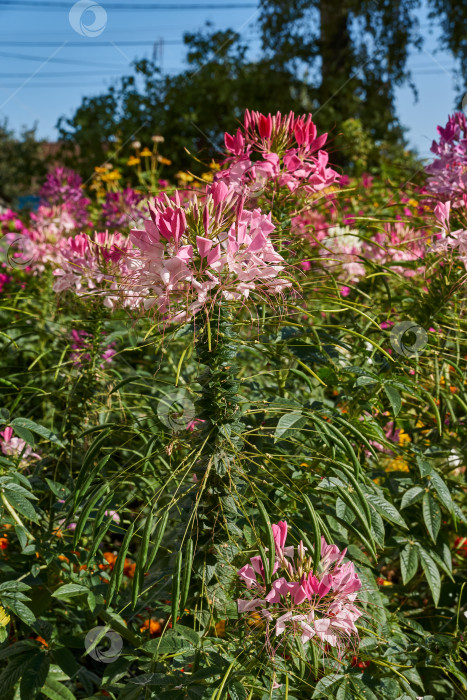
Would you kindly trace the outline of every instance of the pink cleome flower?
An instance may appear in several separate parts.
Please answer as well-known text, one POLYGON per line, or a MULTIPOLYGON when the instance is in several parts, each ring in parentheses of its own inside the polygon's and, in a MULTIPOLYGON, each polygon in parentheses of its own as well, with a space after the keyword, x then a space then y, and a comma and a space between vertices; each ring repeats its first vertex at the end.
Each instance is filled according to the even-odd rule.
POLYGON ((124 256, 131 247, 130 240, 118 233, 111 233, 105 232, 96 233, 92 237, 85 234, 79 234, 66 240, 65 244, 61 247, 57 267, 54 271, 56 278, 53 291, 60 292, 72 288, 78 296, 87 295, 96 295, 104 298, 104 306, 113 309, 117 300, 117 283, 121 276, 127 273, 127 269, 124 263, 124 256))
POLYGON ((338 173, 328 166, 328 153, 322 149, 327 139, 326 133, 319 136, 311 114, 298 116, 291 112, 287 115, 277 114, 267 116, 255 111, 246 110, 243 127, 238 129, 235 135, 226 133, 224 139, 228 156, 224 163, 229 167, 216 175, 216 180, 221 180, 250 195, 257 196, 264 190, 269 182, 294 192, 300 188, 304 194, 311 194, 322 190, 338 181, 339 177, 338 173))
POLYGON ((343 562, 347 550, 340 551, 337 546, 328 544, 322 536, 321 543, 321 559, 317 570, 313 572, 311 559, 301 541, 298 547, 285 545, 288 527, 284 520, 272 526, 275 545, 275 558, 272 583, 269 589, 266 585, 263 564, 260 556, 253 557, 237 573, 251 595, 247 598, 241 598, 237 601, 239 613, 257 611, 265 619, 267 643, 274 655, 276 651, 269 639, 271 634, 280 639, 278 646, 286 644, 289 636, 299 635, 303 644, 313 641, 323 652, 328 645, 337 649, 339 657, 353 643, 358 642, 358 631, 354 624, 363 614, 356 604, 357 593, 363 586, 352 562, 343 562))
POLYGON ((25 465, 30 458, 34 458, 39 459, 41 456, 33 452, 31 447, 22 439, 14 436, 14 433, 12 428, 8 426, 2 431, 0 431, 0 447, 3 454, 9 456, 21 457, 21 463, 25 465))
MULTIPOLYGON (((136 249, 127 253, 125 263, 130 270, 126 284, 127 294, 138 296, 145 309, 154 308, 168 323, 189 320, 206 305, 221 300, 246 300, 252 291, 264 297, 280 293, 291 284, 280 276, 284 268, 284 261, 274 248, 269 236, 275 228, 269 215, 263 215, 260 209, 250 211, 244 210, 244 199, 222 181, 208 186, 205 197, 195 197, 182 204, 177 192, 172 199, 164 195, 149 205, 150 219, 144 222, 144 230, 133 230, 130 237, 136 249)), ((125 295, 125 285, 121 286, 125 295)))

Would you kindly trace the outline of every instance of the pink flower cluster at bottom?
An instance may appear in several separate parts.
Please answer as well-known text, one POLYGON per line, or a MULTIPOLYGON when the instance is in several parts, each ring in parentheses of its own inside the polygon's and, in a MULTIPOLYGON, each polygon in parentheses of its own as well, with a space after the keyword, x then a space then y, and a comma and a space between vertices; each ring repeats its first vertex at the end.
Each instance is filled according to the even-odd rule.
POLYGON ((262 560, 260 556, 251 557, 250 562, 238 571, 239 577, 254 597, 237 600, 239 613, 258 611, 265 621, 268 633, 273 630, 276 638, 282 635, 300 635, 303 644, 312 640, 324 649, 326 644, 337 648, 340 655, 354 641, 358 641, 358 631, 354 624, 363 613, 355 604, 357 593, 362 584, 352 562, 343 562, 347 550, 340 551, 336 545, 331 545, 321 538, 321 559, 317 570, 312 572, 312 561, 301 541, 298 547, 285 546, 288 527, 286 521, 272 525, 275 544, 274 579, 269 589, 266 585, 262 560))

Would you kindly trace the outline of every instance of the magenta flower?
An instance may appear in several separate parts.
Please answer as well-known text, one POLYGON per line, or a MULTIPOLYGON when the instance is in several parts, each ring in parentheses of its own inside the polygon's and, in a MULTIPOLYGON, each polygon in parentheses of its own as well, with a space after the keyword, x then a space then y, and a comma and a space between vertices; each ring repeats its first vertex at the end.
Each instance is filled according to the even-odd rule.
POLYGON ((265 621, 267 645, 273 656, 279 646, 288 643, 289 638, 299 635, 303 644, 313 641, 323 653, 327 649, 326 645, 336 648, 339 658, 349 646, 358 642, 358 631, 354 624, 363 614, 356 604, 357 594, 363 585, 351 561, 344 562, 346 549, 340 551, 336 545, 327 543, 322 537, 320 562, 316 571, 312 571, 312 561, 301 541, 298 547, 285 546, 288 527, 284 520, 272 526, 276 551, 275 556, 273 579, 270 588, 266 587, 262 558, 257 556, 239 570, 238 574, 244 586, 251 593, 251 597, 238 599, 238 613, 258 611, 265 621), (280 638, 274 647, 273 638, 280 638))

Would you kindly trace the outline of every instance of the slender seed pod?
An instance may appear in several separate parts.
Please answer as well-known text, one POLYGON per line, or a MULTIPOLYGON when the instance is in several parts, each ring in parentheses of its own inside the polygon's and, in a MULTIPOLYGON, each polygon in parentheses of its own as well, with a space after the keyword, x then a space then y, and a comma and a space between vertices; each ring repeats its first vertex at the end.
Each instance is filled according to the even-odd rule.
POLYGON ((189 587, 191 576, 191 572, 193 557, 193 541, 189 539, 186 546, 185 563, 181 588, 181 596, 180 607, 182 612, 184 611, 185 605, 188 597, 189 587))
POLYGON ((95 556, 99 546, 101 543, 105 535, 109 529, 112 523, 112 519, 108 518, 104 523, 99 531, 93 539, 93 543, 88 555, 88 562, 95 556))
POLYGON ((308 496, 304 495, 304 500, 306 508, 312 524, 313 536, 313 572, 316 573, 321 557, 321 532, 318 520, 312 504, 308 496))
POLYGON ((107 483, 105 483, 95 490, 87 502, 81 513, 76 525, 73 541, 73 547, 76 548, 90 514, 95 505, 104 494, 108 487, 107 483))
POLYGON ((270 586, 271 582, 271 578, 269 574, 269 563, 267 558, 266 553, 262 545, 259 543, 258 545, 259 551, 263 566, 265 575, 265 582, 267 586, 270 586))
POLYGON ((338 468, 333 466, 333 469, 341 469, 350 481, 358 496, 366 515, 368 523, 371 524, 371 513, 369 504, 363 492, 359 483, 352 472, 344 464, 339 464, 338 468))
POLYGON ((153 522, 153 516, 151 511, 147 517, 143 532, 135 570, 135 575, 133 580, 132 595, 132 609, 135 609, 138 597, 141 590, 144 573, 144 569, 147 558, 148 551, 153 522))
MULTIPOLYGON (((371 549, 376 561, 377 557, 374 539, 373 535, 371 532, 370 525, 363 516, 361 512, 357 507, 355 503, 348 493, 344 491, 341 487, 337 487, 337 491, 344 502, 348 505, 358 518, 360 520, 363 529, 369 540, 371 544, 371 549)), ((359 532, 359 536, 361 536, 359 532)))
POLYGON ((156 529, 153 548, 151 552, 145 565, 145 572, 149 569, 153 562, 156 556, 164 534, 167 524, 170 511, 166 510, 163 516, 156 529))
POLYGON ((172 628, 175 628, 177 620, 179 609, 179 602, 181 582, 182 553, 181 548, 177 553, 176 557, 174 575, 173 574, 172 589, 171 614, 172 616, 172 628))
POLYGON ((135 523, 134 520, 130 525, 123 539, 117 559, 114 565, 109 585, 107 596, 107 605, 109 606, 114 595, 120 587, 123 576, 125 560, 134 531, 135 523))
MULTIPOLYGON (((258 499, 257 503, 259 511, 263 521, 266 531, 269 554, 268 569, 269 580, 272 580, 273 571, 275 560, 275 545, 273 533, 272 528, 269 517, 263 503, 258 499)), ((264 567, 264 561, 263 564, 264 567)))

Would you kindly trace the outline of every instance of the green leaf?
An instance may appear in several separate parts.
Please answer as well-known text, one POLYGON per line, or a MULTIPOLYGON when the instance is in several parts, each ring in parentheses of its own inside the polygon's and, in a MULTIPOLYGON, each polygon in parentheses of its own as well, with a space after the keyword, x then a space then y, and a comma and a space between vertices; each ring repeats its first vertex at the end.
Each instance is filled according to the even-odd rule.
POLYGON ((52 700, 75 700, 74 694, 64 685, 54 678, 49 674, 44 685, 41 689, 41 693, 52 700))
POLYGON ((11 600, 4 596, 4 601, 7 606, 23 621, 28 625, 32 625, 36 622, 36 618, 34 614, 27 605, 22 602, 18 600, 11 600))
POLYGON ((436 606, 438 605, 441 587, 441 581, 439 571, 435 563, 429 554, 421 547, 419 547, 419 554, 424 572, 427 580, 436 606))
POLYGON ((402 405, 402 401, 401 396, 398 390, 391 385, 385 384, 384 387, 385 392, 391 404, 395 418, 397 416, 400 410, 402 405))
POLYGON ((408 528, 404 520, 394 506, 380 495, 372 492, 367 492, 367 498, 370 503, 380 514, 384 518, 408 530, 408 528))
POLYGON ((414 576, 418 568, 418 555, 416 546, 408 543, 402 551, 400 555, 401 571, 404 585, 406 585, 414 576))
POLYGON ((14 419, 11 423, 11 425, 16 431, 16 427, 25 428, 39 435, 45 439, 58 445, 63 447, 62 443, 56 435, 49 430, 43 426, 36 423, 26 418, 19 417, 14 419))
POLYGON ((245 688, 240 682, 234 682, 228 686, 228 690, 231 700, 247 700, 247 692, 245 688))
POLYGON ((441 525, 441 511, 438 504, 430 492, 425 492, 423 499, 423 515, 426 527, 434 543, 436 542, 441 525))
POLYGON ((86 586, 78 584, 74 584, 70 583, 62 586, 56 590, 52 594, 52 596, 61 599, 65 599, 69 598, 86 593, 87 594, 89 590, 86 586))
POLYGON ((8 487, 3 490, 3 495, 12 507, 21 515, 39 525, 39 518, 32 504, 23 494, 11 489, 8 487))
POLYGON ((306 424, 307 420, 300 412, 292 412, 283 415, 279 420, 275 432, 275 438, 276 442, 280 438, 288 437, 296 431, 302 428, 306 424))
POLYGON ((433 486, 436 491, 441 502, 449 511, 453 511, 453 503, 451 495, 448 487, 442 479, 437 472, 433 471, 430 476, 431 476, 431 482, 433 486))
POLYGON ((26 428, 16 424, 15 429, 15 434, 29 445, 33 447, 35 443, 33 434, 26 428))
POLYGON ((329 693, 327 692, 331 686, 343 679, 345 676, 341 674, 331 674, 325 676, 317 683, 313 693, 312 698, 329 697, 329 693))
POLYGON ((420 486, 415 486, 404 493, 401 502, 400 508, 403 509, 422 499, 423 495, 425 492, 424 488, 420 486))

